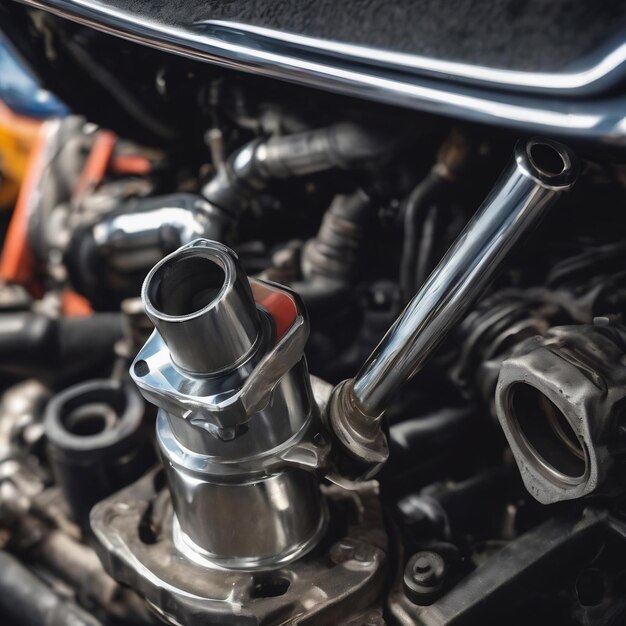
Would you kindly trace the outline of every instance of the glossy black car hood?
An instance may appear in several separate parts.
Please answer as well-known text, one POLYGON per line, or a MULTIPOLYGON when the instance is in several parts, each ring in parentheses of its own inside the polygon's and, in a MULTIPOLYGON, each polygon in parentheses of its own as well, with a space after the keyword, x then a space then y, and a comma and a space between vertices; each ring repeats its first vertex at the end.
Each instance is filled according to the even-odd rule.
POLYGON ((626 26, 626 5, 619 0, 605 0, 598 2, 547 0, 263 0, 107 0, 106 4, 152 17, 168 23, 182 25, 204 20, 225 20, 298 34, 453 61, 528 71, 555 71, 574 63, 618 36, 626 26))
POLYGON ((617 0, 582 2, 558 0, 393 0, 314 0, 33 0, 19 0, 26 5, 50 11, 56 15, 164 51, 213 64, 311 87, 440 115, 572 139, 590 140, 615 147, 626 144, 626 5, 617 0))

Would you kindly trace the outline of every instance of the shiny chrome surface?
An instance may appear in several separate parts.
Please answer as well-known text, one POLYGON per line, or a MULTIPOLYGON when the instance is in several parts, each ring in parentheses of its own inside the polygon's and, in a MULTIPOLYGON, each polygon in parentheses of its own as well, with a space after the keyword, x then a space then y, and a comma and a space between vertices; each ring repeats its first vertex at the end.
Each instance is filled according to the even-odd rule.
POLYGON ((315 475, 301 470, 289 469, 262 479, 233 485, 213 483, 179 471, 168 473, 168 481, 176 515, 173 538, 175 544, 190 560, 206 567, 233 569, 275 568, 300 556, 314 546, 326 529, 326 515, 319 515, 324 506, 315 475))
MULTIPOLYGON (((146 511, 159 511, 164 495, 157 492, 155 472, 150 474, 97 505, 92 513, 92 524, 107 570, 113 577, 129 586, 174 624, 255 624, 296 623, 335 624, 342 614, 362 610, 364 590, 368 598, 377 598, 389 579, 386 555, 387 546, 377 483, 361 483, 356 491, 348 492, 336 487, 326 487, 325 492, 334 503, 334 509, 346 512, 347 524, 338 524, 326 541, 304 559, 293 559, 274 572, 225 571, 211 563, 209 568, 197 547, 189 548, 174 518, 166 515, 162 525, 158 523, 158 541, 144 542, 137 531, 138 525, 146 523, 146 511), (282 579, 289 583, 283 593, 258 594, 259 583, 282 579), (342 555, 351 545, 352 553, 337 559, 337 554, 342 555)), ((239 522, 246 526, 251 518, 247 516, 229 521, 234 535, 241 536, 244 531, 239 522)), ((379 624, 377 620, 361 619, 360 623, 379 624)), ((148 524, 156 519, 149 517, 148 524)), ((169 510, 167 499, 164 504, 169 510)))
MULTIPOLYGON (((164 206, 150 211, 128 212, 105 217, 93 227, 94 240, 98 246, 105 246, 113 252, 120 250, 130 251, 155 247, 161 242, 161 229, 166 226, 176 231, 181 246, 200 238, 216 239, 220 232, 222 224, 211 218, 215 217, 220 218, 219 212, 207 202, 199 200, 193 210, 179 207, 164 206)), ((162 257, 155 252, 155 263, 162 257)))
POLYGON ((540 139, 516 144, 514 159, 483 204, 462 232, 423 286, 407 306, 367 361, 353 382, 352 393, 354 401, 362 413, 376 420, 399 387, 419 370, 452 328, 481 294, 514 246, 541 218, 562 192, 572 187, 577 175, 576 159, 569 149, 558 143, 540 139))
POLYGON ((234 253, 219 243, 201 239, 176 251, 161 261, 150 271, 143 284, 142 293, 146 313, 165 342, 175 364, 189 372, 214 374, 228 368, 233 368, 249 358, 260 337, 260 321, 247 278, 240 270, 234 253), (210 347, 201 339, 210 340, 210 347))
MULTIPOLYGON (((277 288, 256 279, 251 279, 251 286, 260 297, 274 298, 280 294, 287 294, 296 312, 294 320, 288 330, 275 344, 265 351, 261 350, 235 370, 225 371, 220 375, 210 376, 193 376, 176 366, 162 337, 157 331, 152 334, 137 356, 131 369, 131 375, 146 399, 163 408, 170 414, 183 419, 192 414, 222 429, 232 428, 249 420, 250 416, 263 410, 270 402, 278 381, 300 363, 309 332, 309 326, 302 303, 296 295, 285 288, 277 288)), ((264 315, 259 317, 261 324, 265 329, 261 334, 261 343, 267 344, 271 335, 270 328, 263 324, 268 318, 264 315)))
POLYGON ((284 376, 275 387, 270 404, 263 410, 249 416, 245 428, 226 444, 216 434, 216 429, 202 417, 192 414, 185 420, 161 410, 157 422, 157 439, 160 447, 172 464, 186 467, 191 472, 209 471, 213 474, 225 476, 240 472, 242 468, 265 471, 282 462, 282 457, 288 448, 292 448, 309 427, 315 415, 310 387, 302 381, 307 369, 302 362, 284 376))
POLYGON ((141 300, 156 329, 131 366, 131 374, 145 398, 158 406, 157 436, 175 516, 173 540, 182 555, 204 566, 235 569, 272 569, 298 557, 313 547, 326 528, 327 514, 315 473, 327 464, 330 445, 319 437, 322 427, 303 354, 309 327, 299 299, 286 290, 256 281, 249 282, 232 250, 216 242, 200 239, 172 253, 152 269, 144 283, 141 300))
POLYGON ((393 69, 401 71, 413 70, 416 75, 423 75, 446 80, 461 80, 472 84, 511 89, 522 89, 526 91, 588 93, 612 86, 624 78, 626 71, 626 45, 620 41, 597 51, 574 68, 567 68, 560 72, 543 72, 511 70, 438 59, 424 56, 323 39, 242 23, 223 20, 208 20, 201 23, 207 34, 227 42, 255 45, 258 49, 273 50, 280 48, 285 53, 290 52, 294 55, 309 53, 323 53, 339 60, 349 59, 359 63, 367 62, 385 69, 393 69))
MULTIPOLYGON (((417 61, 406 71, 395 66, 383 67, 365 63, 347 54, 321 54, 304 45, 285 47, 281 41, 266 37, 260 45, 258 36, 251 32, 241 33, 234 42, 224 35, 224 26, 191 25, 185 26, 160 23, 144 16, 115 9, 101 2, 86 0, 21 0, 26 3, 109 33, 180 55, 228 67, 349 95, 482 123, 505 125, 529 132, 550 133, 558 136, 598 140, 604 143, 622 145, 626 142, 626 96, 602 91, 622 76, 624 50, 619 46, 585 71, 574 72, 575 79, 567 75, 511 76, 498 70, 468 66, 452 68, 452 75, 443 77, 444 67, 424 67, 425 76, 416 76, 417 61), (532 88, 551 92, 551 97, 515 93, 519 88, 532 88), (583 99, 577 90, 583 88, 588 91, 598 88, 598 98, 583 99), (463 84, 467 77, 476 77, 483 87, 463 84), (441 71, 441 78, 432 77, 441 71)), ((370 56, 388 57, 384 51, 375 51, 370 56)))
POLYGON ((192 417, 188 422, 159 411, 157 422, 157 441, 163 461, 175 515, 173 541, 182 554, 194 562, 207 567, 230 569, 272 569, 300 557, 317 543, 327 526, 327 510, 319 489, 315 461, 307 444, 319 430, 317 410, 312 401, 312 394, 302 378, 307 368, 298 367, 295 373, 284 376, 274 391, 271 405, 251 417, 246 430, 229 441, 223 441, 204 428, 205 423, 192 417))

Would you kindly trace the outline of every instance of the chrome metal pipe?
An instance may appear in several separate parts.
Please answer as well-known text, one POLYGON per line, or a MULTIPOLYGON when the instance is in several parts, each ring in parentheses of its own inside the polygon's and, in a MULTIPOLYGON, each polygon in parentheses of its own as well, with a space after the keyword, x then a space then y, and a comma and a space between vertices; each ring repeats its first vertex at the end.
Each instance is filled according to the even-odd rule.
POLYGON ((175 363, 185 370, 199 374, 214 373, 237 366, 250 355, 256 344, 259 333, 260 322, 248 280, 240 268, 233 252, 220 243, 200 239, 176 251, 158 263, 150 272, 144 282, 142 293, 146 313, 164 340, 175 363))
POLYGON ((480 295, 502 265, 505 258, 521 237, 537 224, 561 193, 570 189, 575 182, 578 168, 575 156, 566 146, 549 140, 532 139, 516 143, 513 159, 487 198, 428 279, 404 310, 366 362, 351 385, 352 398, 362 414, 377 419, 400 386, 417 373, 450 331, 480 295))

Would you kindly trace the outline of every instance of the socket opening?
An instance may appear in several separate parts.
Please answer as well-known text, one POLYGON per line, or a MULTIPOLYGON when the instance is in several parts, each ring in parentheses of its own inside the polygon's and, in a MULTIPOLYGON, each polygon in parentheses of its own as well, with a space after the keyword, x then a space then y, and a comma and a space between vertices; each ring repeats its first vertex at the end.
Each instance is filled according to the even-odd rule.
POLYGON ((90 437, 98 435, 115 427, 126 409, 126 401, 123 390, 92 390, 67 401, 61 408, 59 413, 60 423, 65 431, 77 437, 90 437))
POLYGON ((535 470, 553 482, 563 486, 580 484, 586 480, 589 470, 589 459, 586 445, 576 434, 566 416, 549 398, 536 388, 526 383, 517 383, 510 388, 508 395, 508 420, 518 444, 526 454, 528 460, 535 470))
POLYGON ((102 412, 97 410, 93 410, 88 412, 75 412, 67 416, 64 422, 66 429, 71 433, 78 436, 91 436, 99 434, 105 430, 109 421, 108 416, 102 412))
POLYGON ((148 296, 153 307, 160 313, 170 316, 178 317, 191 315, 207 307, 217 300, 226 283, 226 274, 223 265, 217 257, 202 255, 203 256, 186 254, 172 259, 160 266, 153 276, 148 289, 148 296))

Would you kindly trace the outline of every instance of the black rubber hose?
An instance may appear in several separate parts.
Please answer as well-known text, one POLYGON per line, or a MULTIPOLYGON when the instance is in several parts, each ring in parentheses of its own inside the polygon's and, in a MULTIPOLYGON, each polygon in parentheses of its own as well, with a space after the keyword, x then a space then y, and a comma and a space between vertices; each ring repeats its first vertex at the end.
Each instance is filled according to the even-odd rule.
POLYGON ((434 167, 421 182, 415 187, 406 200, 403 223, 404 233, 402 255, 400 271, 400 283, 403 300, 407 302, 413 297, 416 284, 416 274, 419 253, 418 244, 420 237, 421 227, 428 211, 432 207, 435 200, 446 186, 451 182, 441 175, 434 167))
POLYGON ((368 162, 381 157, 399 142, 397 137, 391 134, 364 128, 356 124, 343 122, 325 128, 282 136, 272 137, 263 143, 263 150, 256 149, 257 168, 262 176, 272 178, 283 178, 306 175, 335 167, 348 169, 362 166, 368 162))
POLYGON ((308 241, 304 247, 302 257, 302 280, 291 283, 291 287, 302 297, 312 317, 339 310, 350 303, 354 277, 358 268, 363 228, 371 212, 372 203, 369 197, 361 189, 357 189, 353 194, 336 196, 326 212, 316 237, 308 241))
POLYGON ((90 78, 101 86, 135 122, 148 131, 163 140, 172 141, 175 137, 175 131, 151 114, 150 109, 138 101, 133 92, 126 87, 123 82, 118 79, 115 73, 109 70, 106 65, 100 63, 88 53, 86 47, 78 44, 69 38, 64 38, 64 44, 65 48, 72 58, 74 62, 80 66, 90 78))
POLYGON ((442 451, 449 447, 456 441, 465 439, 476 430, 476 409, 471 405, 464 405, 460 407, 452 407, 440 410, 433 413, 400 422, 391 426, 389 430, 389 444, 395 460, 412 459, 442 451))
POLYGON ((315 276, 310 279, 294 282, 290 286, 302 299, 311 318, 318 319, 349 305, 351 300, 349 285, 343 281, 335 280, 319 276, 315 276))
POLYGON ((421 275, 429 267, 433 241, 435 237, 434 233, 424 233, 425 227, 433 230, 438 218, 437 211, 429 211, 437 204, 445 199, 445 192, 449 190, 462 172, 468 160, 472 143, 462 132, 453 128, 440 146, 435 163, 427 175, 412 191, 405 202, 403 218, 404 228, 404 236, 400 274, 400 288, 404 302, 409 302, 423 279, 421 275), (426 235, 427 249, 420 251, 420 242, 424 241, 426 235), (423 268, 419 272, 418 267, 423 268))
POLYGON ((354 194, 336 196, 324 216, 320 227, 316 236, 307 242, 303 250, 302 269, 305 280, 311 280, 318 276, 349 284, 358 267, 364 226, 371 213, 372 204, 370 198, 359 188, 354 194))
POLYGON ((354 123, 337 123, 329 127, 266 139, 257 139, 245 145, 235 152, 217 174, 202 190, 203 195, 213 204, 234 214, 238 214, 246 197, 265 188, 271 180, 302 176, 335 168, 351 169, 361 167, 388 154, 406 138, 397 134, 364 128, 354 123))
POLYGON ((429 536, 434 533, 447 540, 454 540, 476 532, 484 528, 485 519, 495 519, 507 496, 517 492, 517 478, 511 467, 504 466, 487 470, 459 483, 450 483, 442 484, 419 493, 410 494, 403 497, 397 504, 404 517, 404 522, 411 527, 411 532, 421 537, 429 536))
POLYGON ((26 626, 102 626, 101 622, 74 603, 60 596, 32 573, 14 557, 6 552, 0 550, 0 622, 4 624, 12 624, 26 626))
POLYGON ((47 405, 44 420, 44 426, 47 443, 47 454, 55 479, 66 499, 73 519, 88 532, 89 526, 89 512, 97 502, 134 481, 144 474, 154 461, 148 431, 144 425, 144 402, 134 384, 124 384, 108 379, 96 379, 69 387, 53 397, 47 405))
POLYGON ((46 380, 68 376, 77 371, 85 371, 97 364, 112 360, 114 356, 114 343, 123 337, 123 324, 122 315, 118 313, 99 313, 84 317, 63 318, 57 319, 33 312, 20 312, 0 314, 0 373, 21 377, 33 377, 46 380))

